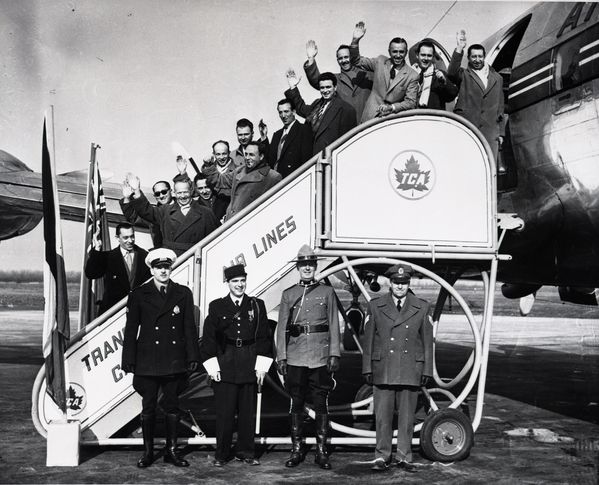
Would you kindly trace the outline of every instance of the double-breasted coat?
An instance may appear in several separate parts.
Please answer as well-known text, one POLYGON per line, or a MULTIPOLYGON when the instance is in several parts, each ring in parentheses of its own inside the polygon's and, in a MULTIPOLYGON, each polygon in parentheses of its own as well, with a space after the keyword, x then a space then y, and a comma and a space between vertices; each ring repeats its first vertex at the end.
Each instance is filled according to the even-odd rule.
POLYGON ((135 374, 142 376, 161 376, 178 374, 186 372, 188 364, 193 361, 199 362, 198 336, 194 318, 194 308, 191 290, 172 281, 169 282, 165 299, 161 296, 153 280, 152 280, 130 292, 127 307, 127 317, 124 335, 122 358, 122 367, 135 364, 135 374))
POLYGON ((85 265, 85 273, 88 278, 92 279, 104 277, 104 295, 99 307, 100 312, 103 313, 129 294, 130 290, 140 285, 150 278, 150 272, 144 261, 148 252, 138 246, 134 245, 133 249, 134 257, 131 271, 132 275, 129 274, 120 247, 118 247, 110 251, 101 251, 91 250, 85 265))
POLYGON ((301 367, 315 368, 325 366, 330 356, 340 357, 340 333, 336 300, 333 288, 317 283, 306 285, 300 283, 289 288, 284 291, 281 298, 276 336, 277 361, 286 360, 289 365, 301 367), (328 331, 309 333, 301 333, 298 337, 291 336, 286 344, 286 331, 288 322, 298 325, 328 325, 328 331))
POLYGON ((270 359, 272 352, 271 334, 265 306, 263 300, 244 295, 239 308, 228 295, 213 301, 209 304, 208 314, 204 322, 203 333, 200 348, 201 361, 204 362, 216 356, 220 370, 222 382, 239 384, 256 382, 256 362, 259 355, 270 359), (234 342, 241 338, 239 347, 234 342), (254 339, 254 343, 242 344, 254 339))
POLYGON ((416 108, 419 86, 418 81, 418 74, 406 63, 396 72, 393 80, 390 76, 392 64, 390 58, 381 55, 375 58, 360 57, 358 46, 352 45, 350 51, 352 63, 361 68, 373 72, 373 88, 366 102, 361 119, 362 123, 376 117, 378 107, 382 104, 394 105, 394 113, 416 108))
POLYGON ((284 129, 281 129, 275 132, 269 147, 268 161, 270 166, 279 173, 283 178, 289 175, 306 162, 312 155, 312 133, 310 127, 296 120, 289 130, 281 150, 280 158, 277 158, 278 146, 282 137, 284 129))
POLYGON ((231 200, 226 213, 227 220, 246 207, 280 181, 282 180, 281 174, 271 169, 264 160, 262 165, 249 171, 245 165, 237 169, 232 181, 231 194, 231 200))
POLYGON ((305 103, 297 87, 285 91, 285 97, 292 101, 298 114, 306 119, 312 129, 313 135, 313 149, 312 154, 316 154, 320 152, 330 144, 349 131, 357 125, 357 118, 355 109, 350 105, 344 101, 337 95, 333 97, 320 120, 316 121, 315 116, 320 110, 324 102, 321 97, 309 105, 305 103))
POLYGON ((448 76, 459 87, 459 93, 454 109, 454 113, 461 115, 477 127, 486 139, 497 158, 499 136, 504 136, 505 129, 504 116, 504 109, 503 78, 490 66, 486 89, 477 73, 470 67, 462 68, 461 65, 463 54, 454 50, 448 69, 448 76))
POLYGON ((374 385, 387 385, 420 386, 421 375, 433 376, 433 327, 429 312, 429 304, 409 291, 402 307, 399 312, 390 293, 369 302, 364 337, 362 374, 372 373, 374 385))
POLYGON ((171 249, 179 256, 198 242, 219 226, 219 222, 212 211, 196 201, 191 201, 189 212, 185 216, 177 203, 153 207, 142 193, 139 198, 133 199, 130 204, 141 218, 153 224, 159 225, 163 238, 163 247, 171 249))

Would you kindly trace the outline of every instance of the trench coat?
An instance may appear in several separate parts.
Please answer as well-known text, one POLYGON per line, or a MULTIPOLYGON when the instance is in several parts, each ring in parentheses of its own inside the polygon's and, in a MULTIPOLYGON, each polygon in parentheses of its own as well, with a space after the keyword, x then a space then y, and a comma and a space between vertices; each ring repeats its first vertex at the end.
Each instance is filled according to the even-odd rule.
POLYGON ((262 165, 248 172, 245 166, 238 168, 233 178, 231 190, 231 200, 226 213, 226 218, 229 219, 238 212, 246 207, 280 181, 282 180, 281 174, 272 170, 264 160, 262 165))

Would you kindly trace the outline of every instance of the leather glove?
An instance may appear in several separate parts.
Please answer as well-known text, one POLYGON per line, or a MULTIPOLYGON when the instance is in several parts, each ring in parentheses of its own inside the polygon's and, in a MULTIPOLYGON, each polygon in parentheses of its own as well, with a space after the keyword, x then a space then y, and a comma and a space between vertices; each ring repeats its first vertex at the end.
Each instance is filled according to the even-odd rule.
POLYGON ((280 374, 284 377, 288 376, 287 375, 287 360, 281 360, 277 362, 277 369, 279 373, 280 374))
POLYGON ((422 375, 421 378, 420 386, 427 388, 431 381, 432 380, 430 376, 422 375))
POLYGON ((135 364, 123 364, 122 369, 125 373, 130 373, 134 374, 135 372, 135 364))
POLYGON ((327 370, 329 373, 333 373, 339 370, 340 365, 339 362, 339 357, 335 356, 329 356, 327 363, 327 370))
POLYGON ((367 385, 373 385, 373 374, 371 373, 366 373, 364 374, 363 375, 364 379, 367 385))
POLYGON ((187 365, 187 370, 191 372, 196 372, 198 369, 199 365, 198 361, 190 361, 187 365))

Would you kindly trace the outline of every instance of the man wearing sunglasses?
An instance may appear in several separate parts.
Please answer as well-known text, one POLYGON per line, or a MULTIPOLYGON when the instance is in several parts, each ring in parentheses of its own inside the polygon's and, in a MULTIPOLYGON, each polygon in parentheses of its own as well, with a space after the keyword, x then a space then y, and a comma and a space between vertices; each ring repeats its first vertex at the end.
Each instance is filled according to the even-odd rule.
POLYGON ((194 317, 194 308, 191 290, 170 280, 172 267, 177 255, 170 249, 160 248, 149 252, 145 260, 153 278, 130 293, 127 305, 127 317, 124 335, 121 367, 124 372, 133 374, 133 387, 142 396, 142 408, 141 419, 144 447, 144 453, 136 465, 141 468, 149 467, 154 462, 153 443, 158 392, 162 390, 161 406, 165 412, 166 424, 166 441, 164 461, 179 467, 189 466, 188 461, 180 457, 177 451, 177 426, 179 419, 179 396, 187 386, 187 372, 197 371, 199 363, 198 337, 194 317))
POLYGON ((374 413, 376 417, 376 436, 375 459, 372 469, 376 471, 385 471, 392 463, 411 472, 415 470, 412 460, 411 446, 419 387, 427 385, 433 374, 433 324, 429 312, 429 303, 418 298, 409 290, 413 268, 405 263, 391 266, 385 274, 390 279, 390 292, 385 296, 369 301, 365 323, 365 331, 363 347, 363 361, 362 372, 367 384, 373 385, 373 395, 374 413), (396 458, 392 461, 393 416, 396 409, 398 417, 397 451, 396 458))

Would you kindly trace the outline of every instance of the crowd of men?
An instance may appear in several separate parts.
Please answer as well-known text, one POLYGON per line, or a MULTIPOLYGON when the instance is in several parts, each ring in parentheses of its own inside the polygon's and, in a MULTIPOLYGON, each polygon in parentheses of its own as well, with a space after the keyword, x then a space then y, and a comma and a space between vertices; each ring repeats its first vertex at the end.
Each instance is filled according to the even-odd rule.
MULTIPOLYGON (((284 466, 296 467, 306 458, 303 444, 304 406, 308 395, 316 415, 316 463, 323 469, 331 469, 326 443, 330 431, 327 403, 339 365, 340 348, 336 298, 332 289, 315 281, 317 257, 311 247, 302 247, 295 260, 301 281, 282 293, 276 336, 270 334, 263 300, 245 295, 247 273, 241 264, 224 269, 229 294, 210 303, 202 340, 198 345, 190 290, 169 280, 173 262, 225 221, 229 220, 324 148, 359 124, 415 108, 443 110, 457 98, 454 109, 482 132, 496 156, 501 143, 504 123, 502 78, 484 62, 485 48, 475 43, 467 49, 468 67, 461 67, 466 41, 465 31, 458 32, 457 44, 447 71, 440 68, 434 43, 426 39, 417 45, 415 65, 407 64, 408 44, 401 36, 390 40, 388 54, 368 59, 360 54, 360 42, 367 30, 361 21, 355 27, 350 45, 341 45, 336 52, 340 73, 320 73, 315 59, 319 51, 313 39, 307 42, 304 70, 309 83, 321 93, 317 100, 307 104, 299 92, 300 77, 290 68, 286 74, 289 88, 276 106, 283 125, 269 141, 267 126, 259 121, 260 140, 254 140, 254 123, 244 118, 236 123, 238 147, 233 151, 226 140, 217 140, 193 180, 187 174, 188 160, 178 156, 174 182, 158 181, 151 188, 157 204, 153 206, 140 188, 140 178, 129 173, 122 186, 121 209, 129 222, 117 225, 118 249, 103 252, 101 242, 96 239, 84 272, 91 278, 105 277, 106 293, 100 307, 104 311, 129 294, 122 363, 123 371, 134 374, 133 386, 142 397, 141 419, 145 451, 137 466, 145 468, 154 462, 153 443, 158 391, 162 390, 167 432, 165 460, 178 466, 189 466, 177 453, 178 396, 186 386, 187 372, 195 372, 202 363, 213 384, 217 413, 215 466, 224 466, 231 457, 235 415, 237 419, 237 440, 233 457, 250 465, 260 464, 254 450, 254 396, 274 358, 291 399, 290 407, 292 451, 284 466), (133 225, 141 220, 149 224, 154 248, 149 253, 136 245, 133 225), (272 341, 276 341, 276 356, 272 351, 272 341)), ((399 405, 397 465, 411 469, 411 437, 418 389, 432 377, 432 327, 428 304, 408 290, 413 268, 400 264, 389 269, 390 294, 370 302, 365 329, 363 373, 367 383, 373 385, 377 440, 373 470, 386 470, 392 462, 391 438, 394 411, 399 405)))

